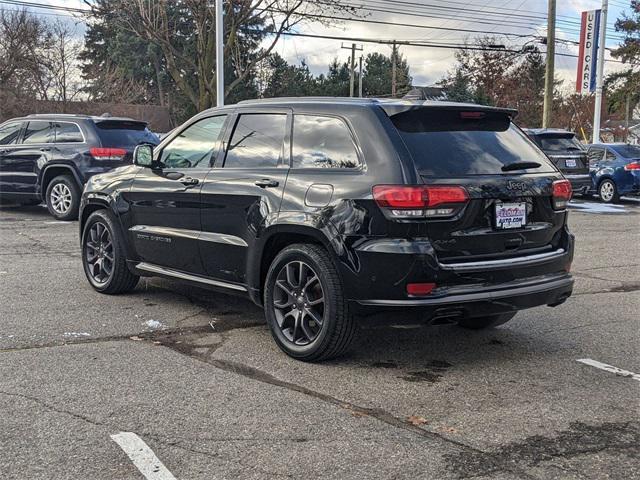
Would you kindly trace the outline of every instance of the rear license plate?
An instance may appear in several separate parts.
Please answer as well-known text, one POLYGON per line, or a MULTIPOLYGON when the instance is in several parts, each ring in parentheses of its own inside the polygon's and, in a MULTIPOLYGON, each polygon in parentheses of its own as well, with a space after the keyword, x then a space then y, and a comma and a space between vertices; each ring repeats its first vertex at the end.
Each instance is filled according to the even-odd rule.
POLYGON ((577 163, 575 159, 566 159, 565 162, 565 166, 569 168, 573 168, 577 167, 577 163))
POLYGON ((526 203, 499 203, 495 205, 496 227, 499 229, 507 229, 520 228, 526 224, 526 203))

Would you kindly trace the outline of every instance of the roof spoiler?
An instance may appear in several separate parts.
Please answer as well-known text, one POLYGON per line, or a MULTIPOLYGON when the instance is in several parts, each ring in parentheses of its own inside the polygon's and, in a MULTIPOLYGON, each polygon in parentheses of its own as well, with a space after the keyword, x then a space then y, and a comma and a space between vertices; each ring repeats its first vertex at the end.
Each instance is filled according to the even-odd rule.
POLYGON ((515 109, 489 106, 472 104, 451 104, 431 102, 432 103, 419 104, 411 103, 403 104, 395 103, 387 104, 381 103, 380 105, 389 117, 409 111, 422 109, 427 110, 470 111, 502 113, 508 116, 513 120, 519 112, 515 109))

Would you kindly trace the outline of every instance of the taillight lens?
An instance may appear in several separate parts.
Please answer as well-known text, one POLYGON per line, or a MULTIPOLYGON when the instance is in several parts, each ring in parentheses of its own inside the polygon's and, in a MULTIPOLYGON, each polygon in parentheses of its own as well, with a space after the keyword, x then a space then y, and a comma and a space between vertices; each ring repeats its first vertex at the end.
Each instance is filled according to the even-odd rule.
POLYGON ((123 159, 127 152, 125 149, 117 148, 94 147, 90 149, 90 153, 93 158, 97 160, 104 160, 119 161, 123 159))
POLYGON ((378 185, 373 187, 373 197, 377 204, 395 218, 436 217, 446 217, 455 214, 469 199, 466 189, 460 186, 436 185, 405 186, 401 185, 378 185))
POLYGON ((411 296, 422 296, 429 295, 437 285, 435 283, 408 283, 406 287, 407 294, 411 296))
POLYGON ((553 205, 554 209, 559 210, 566 208, 572 196, 572 190, 571 183, 567 179, 563 180, 553 181, 553 205))
POLYGON ((635 161, 625 165, 624 168, 627 171, 636 171, 640 170, 640 161, 635 161))

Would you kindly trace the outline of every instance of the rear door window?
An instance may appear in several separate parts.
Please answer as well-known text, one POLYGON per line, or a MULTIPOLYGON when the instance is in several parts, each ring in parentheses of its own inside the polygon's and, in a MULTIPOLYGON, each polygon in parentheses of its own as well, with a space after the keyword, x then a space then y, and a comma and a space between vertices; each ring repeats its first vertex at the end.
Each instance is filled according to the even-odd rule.
POLYGON ((96 123, 96 129, 103 147, 132 149, 139 144, 148 143, 156 145, 159 143, 159 138, 149 130, 144 122, 126 121, 120 121, 114 120, 112 121, 101 121, 96 123))
POLYGON ((359 166, 358 154, 348 127, 342 120, 332 117, 309 115, 295 115, 293 123, 292 152, 292 167, 297 168, 355 168, 359 166))
POLYGON ((29 121, 23 137, 23 144, 35 144, 54 143, 54 130, 51 122, 45 121, 29 121))
POLYGON ((588 150, 588 157, 590 165, 595 164, 599 162, 603 159, 604 154, 604 150, 601 148, 593 147, 588 150))
POLYGON ((287 119, 287 114, 271 114, 252 113, 239 115, 228 146, 224 168, 254 168, 277 167, 282 157, 283 145, 287 119))
POLYGON ((22 122, 15 122, 6 124, 0 127, 0 145, 11 145, 17 143, 20 132, 22 126, 22 122))
POLYGON ((80 143, 84 142, 84 138, 80 129, 78 125, 73 123, 65 122, 54 122, 55 139, 55 143, 80 143))
POLYGON ((501 167, 520 162, 536 162, 540 164, 539 168, 524 170, 514 170, 507 173, 548 173, 557 171, 543 153, 532 145, 525 135, 511 123, 510 118, 506 113, 498 112, 466 111, 431 107, 415 109, 392 115, 391 120, 402 137, 414 160, 417 169, 420 174, 440 177, 455 177, 473 175, 504 174, 501 167))

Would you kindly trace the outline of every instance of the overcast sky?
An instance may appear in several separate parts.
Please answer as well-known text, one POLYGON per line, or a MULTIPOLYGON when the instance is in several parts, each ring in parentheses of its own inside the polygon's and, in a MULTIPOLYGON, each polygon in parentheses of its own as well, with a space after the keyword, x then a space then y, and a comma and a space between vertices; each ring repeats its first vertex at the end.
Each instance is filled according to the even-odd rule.
MULTIPOLYGON (((547 0, 401 0, 394 2, 387 0, 342 0, 352 5, 364 5, 385 12, 360 11, 363 18, 367 20, 419 25, 423 27, 440 27, 492 31, 504 45, 519 45, 533 38, 502 35, 506 33, 534 36, 546 34, 546 21, 538 17, 546 15, 547 0), (495 15, 497 13, 513 13, 517 16, 495 15), (445 18, 432 18, 434 14, 445 18), (403 13, 386 13, 395 10, 403 13), (431 8, 439 5, 445 9, 431 8)), ((306 23, 295 30, 301 33, 389 40, 418 40, 424 42, 460 44, 483 34, 403 26, 346 21, 329 27, 314 23, 306 23)), ((298 63, 304 59, 315 74, 326 72, 328 64, 336 57, 341 61, 347 61, 350 51, 340 48, 342 41, 283 36, 275 50, 291 63, 298 63)), ((407 58, 415 85, 429 85, 438 81, 453 67, 455 50, 441 48, 402 46, 400 52, 407 58)), ((557 38, 577 41, 581 11, 600 8, 601 2, 597 0, 557 0, 558 15, 557 38)), ((576 72, 576 58, 556 55, 556 75, 564 80, 564 89, 573 88, 576 72)), ((607 47, 615 46, 619 42, 613 29, 614 23, 629 2, 628 0, 609 0, 607 47)), ((392 47, 373 43, 364 43, 364 54, 375 52, 390 54, 392 47)), ((84 8, 82 0, 45 0, 48 4, 84 8)), ((557 53, 577 54, 577 45, 558 44, 557 53)), ((606 62, 605 73, 620 68, 620 64, 606 62)))

